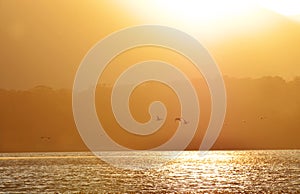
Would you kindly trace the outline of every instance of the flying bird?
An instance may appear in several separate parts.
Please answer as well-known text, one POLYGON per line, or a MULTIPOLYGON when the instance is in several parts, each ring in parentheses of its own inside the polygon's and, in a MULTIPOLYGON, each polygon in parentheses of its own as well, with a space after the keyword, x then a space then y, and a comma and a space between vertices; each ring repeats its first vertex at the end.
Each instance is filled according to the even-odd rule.
POLYGON ((183 122, 185 124, 186 124, 190 123, 183 118, 179 117, 178 117, 176 118, 175 119, 175 123, 176 121, 183 122))
POLYGON ((43 140, 44 140, 48 141, 52 138, 47 136, 41 136, 43 137, 39 137, 43 140))
POLYGON ((263 120, 267 117, 263 116, 260 116, 259 119, 261 120, 263 120))
POLYGON ((164 120, 158 116, 156 116, 156 121, 159 121, 164 120))

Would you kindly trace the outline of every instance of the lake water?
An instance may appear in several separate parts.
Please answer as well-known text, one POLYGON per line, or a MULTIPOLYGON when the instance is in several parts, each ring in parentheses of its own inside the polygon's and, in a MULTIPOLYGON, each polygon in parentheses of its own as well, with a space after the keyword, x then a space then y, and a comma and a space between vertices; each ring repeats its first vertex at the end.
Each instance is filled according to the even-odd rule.
MULTIPOLYGON (((140 170, 117 168, 106 163, 89 153, 40 153, 0 154, 0 193, 244 193, 300 193, 300 150, 267 150, 265 151, 210 151, 204 156, 199 156, 199 153, 194 151, 185 151, 175 159, 156 167, 140 170)), ((133 164, 138 161, 143 163, 142 167, 146 167, 155 161, 163 160, 159 154, 167 152, 153 152, 133 153, 119 152, 112 155, 106 155, 112 160, 129 165, 133 164)), ((172 156, 175 152, 169 152, 172 156)))

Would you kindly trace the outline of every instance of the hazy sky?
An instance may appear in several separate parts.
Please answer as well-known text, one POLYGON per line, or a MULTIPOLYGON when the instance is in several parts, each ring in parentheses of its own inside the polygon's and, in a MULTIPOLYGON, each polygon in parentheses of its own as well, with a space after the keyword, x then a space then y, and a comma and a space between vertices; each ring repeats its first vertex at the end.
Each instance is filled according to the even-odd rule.
MULTIPOLYGON (((214 148, 218 149, 299 148, 299 114, 300 106, 299 79, 287 82, 282 79, 291 80, 300 74, 300 2, 297 6, 294 2, 261 0, 259 4, 249 0, 204 1, 148 0, 75 1, 71 0, 62 1, 54 0, 0 0, 0 104, 0 151, 20 151, 82 150, 86 149, 77 131, 72 112, 72 97, 71 92, 76 72, 83 58, 96 43, 113 32, 130 26, 148 24, 158 24, 174 27, 195 37, 206 47, 216 61, 225 78, 227 97, 227 111, 222 132, 214 148), (25 89, 25 92, 2 90, 3 89, 25 89), (66 88, 69 90, 53 90, 48 87, 59 88, 66 88), (52 137, 49 141, 41 137, 52 137)), ((136 88, 130 97, 129 105, 131 113, 136 120, 144 123, 151 118, 148 112, 149 104, 157 100, 162 100, 169 111, 161 131, 149 136, 136 137, 123 130, 116 121, 111 106, 112 87, 98 87, 95 100, 99 120, 111 138, 123 145, 136 149, 148 149, 161 144, 172 136, 179 123, 173 120, 181 116, 180 103, 173 90, 161 83, 146 82, 136 88)), ((201 114, 197 133, 188 148, 197 150, 209 122, 211 110, 209 89, 193 64, 182 55, 164 48, 146 46, 128 50, 118 55, 107 65, 98 82, 112 85, 128 67, 144 60, 162 60, 171 64, 190 78, 198 96, 201 108, 201 114)))
POLYGON ((267 75, 278 75, 290 80, 295 76, 300 75, 300 24, 297 20, 300 10, 291 9, 298 6, 290 5, 289 11, 285 11, 284 7, 264 1, 264 6, 242 4, 235 1, 232 6, 228 0, 226 5, 210 3, 205 5, 192 1, 184 4, 176 1, 159 3, 159 1, 102 1, 40 1, 0 0, 0 88, 15 89, 24 89, 31 88, 37 85, 47 85, 57 88, 71 88, 76 71, 83 57, 93 45, 107 35, 115 31, 132 25, 151 24, 161 24, 175 27, 196 37, 211 53, 217 62, 223 74, 236 77, 259 77, 267 75))

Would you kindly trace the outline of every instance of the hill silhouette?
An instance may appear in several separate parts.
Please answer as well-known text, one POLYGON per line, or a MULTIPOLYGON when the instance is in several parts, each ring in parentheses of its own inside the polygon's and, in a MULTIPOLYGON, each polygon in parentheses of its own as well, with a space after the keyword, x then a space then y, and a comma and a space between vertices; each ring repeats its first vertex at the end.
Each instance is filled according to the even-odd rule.
MULTIPOLYGON (((224 125, 221 133, 213 149, 289 149, 300 148, 299 138, 300 134, 300 76, 288 82, 280 77, 264 77, 256 79, 246 78, 236 78, 224 77, 227 91, 227 113, 224 125)), ((19 91, 0 89, 0 152, 43 151, 83 151, 88 150, 81 139, 79 133, 77 132, 72 112, 72 91, 65 89, 58 90, 45 86, 38 86, 32 89, 19 91)), ((198 149, 204 132, 200 131, 188 147, 188 149, 198 149)), ((209 111, 202 111, 202 117, 209 117, 209 111)), ((110 86, 98 86, 105 90, 110 90, 110 86)), ((102 105, 98 103, 97 106, 102 105)))

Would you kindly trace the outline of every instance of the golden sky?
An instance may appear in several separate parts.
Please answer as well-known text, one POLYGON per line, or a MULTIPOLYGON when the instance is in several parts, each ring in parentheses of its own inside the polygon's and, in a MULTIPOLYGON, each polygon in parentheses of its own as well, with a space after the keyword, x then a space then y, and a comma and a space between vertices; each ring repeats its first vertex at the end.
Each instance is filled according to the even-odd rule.
POLYGON ((126 1, 117 0, 109 1, 55 1, 49 0, 43 1, 31 0, 27 1, 11 0, 0 0, 0 88, 13 89, 27 89, 39 85, 46 85, 57 88, 71 88, 76 71, 82 59, 92 46, 106 36, 115 31, 129 26, 147 24, 160 24, 177 28, 190 34, 199 40, 209 51, 215 59, 224 75, 236 77, 259 77, 269 75, 277 75, 287 79, 300 75, 300 24, 299 20, 300 10, 296 6, 287 1, 284 5, 266 0, 258 4, 247 1, 215 1, 136 1, 132 0, 126 1))
MULTIPOLYGON (((77 130, 72 113, 72 96, 71 92, 76 72, 83 58, 96 43, 113 32, 131 26, 147 24, 157 24, 173 27, 185 32, 196 38, 212 55, 224 76, 227 95, 227 112, 222 131, 214 149, 250 149, 299 148, 299 126, 300 106, 299 79, 293 79, 300 74, 300 5, 292 1, 268 0, 254 1, 246 0, 242 1, 232 0, 221 1, 181 0, 107 0, 67 1, 51 0, 0 0, 0 104, 0 151, 39 151, 86 150, 77 130), (15 91, 1 90, 4 89, 24 89, 24 91, 15 91), (50 88, 64 88, 69 90, 54 90, 50 88), (51 137, 51 141, 46 141, 42 137, 51 137), (263 77, 264 76, 281 76, 279 77, 263 77)), ((173 120, 181 115, 180 103, 173 90, 161 83, 153 81, 144 83, 135 88, 130 99, 129 108, 135 119, 140 122, 147 122, 150 117, 148 112, 149 104, 155 100, 161 100, 169 111, 162 129, 155 134, 144 137, 134 136, 121 129, 114 117, 111 107, 111 87, 99 87, 96 91, 96 107, 99 119, 110 137, 126 147, 137 149, 149 149, 163 143, 172 136, 179 123, 173 120)), ((111 60, 97 83, 111 86, 126 68, 143 60, 162 60, 175 66, 187 75, 196 90, 200 102, 201 114, 197 133, 187 149, 198 149, 209 122, 212 107, 208 88, 193 64, 183 56, 171 50, 153 46, 147 46, 127 50, 111 60)))

